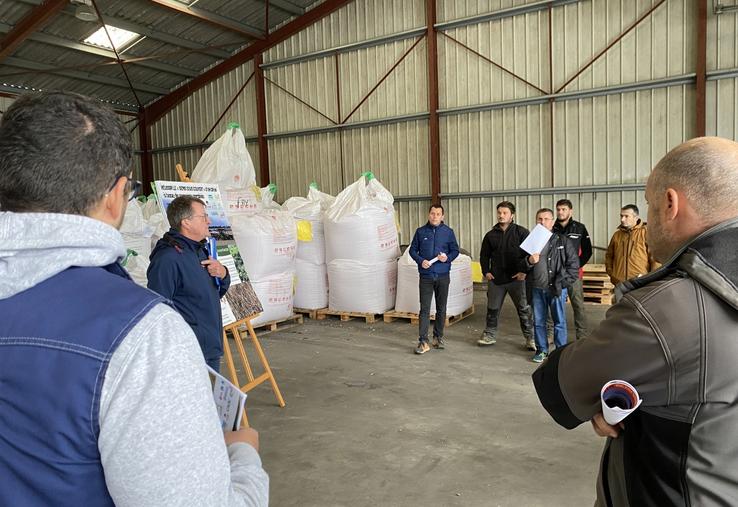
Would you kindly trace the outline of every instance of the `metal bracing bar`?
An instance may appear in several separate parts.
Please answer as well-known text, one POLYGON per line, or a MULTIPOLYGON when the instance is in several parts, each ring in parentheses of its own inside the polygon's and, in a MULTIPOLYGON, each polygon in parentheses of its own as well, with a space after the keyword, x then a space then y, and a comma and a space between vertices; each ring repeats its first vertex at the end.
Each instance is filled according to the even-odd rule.
POLYGON ((436 24, 435 26, 436 30, 447 30, 460 27, 478 24, 489 21, 502 19, 544 10, 553 7, 561 6, 580 2, 582 0, 548 0, 500 10, 488 13, 436 24))
POLYGON ((329 117, 325 114, 293 93, 269 78, 264 75, 264 80, 275 86, 299 102, 318 114, 329 121, 334 124, 338 124, 338 122, 329 117))
POLYGON ((255 75, 255 72, 252 72, 244 83, 239 89, 232 99, 224 109, 221 114, 213 124, 211 128, 203 138, 202 142, 203 144, 214 130, 218 124, 229 110, 255 75))
POLYGON ((390 35, 375 38, 355 43, 348 44, 305 54, 264 63, 261 67, 264 69, 269 69, 327 57, 334 55, 382 45, 394 42, 420 37, 426 33, 426 27, 421 27, 390 35))
POLYGON ((547 94, 548 92, 544 90, 503 66, 493 60, 447 34, 443 32, 439 32, 444 36, 482 59, 529 86, 542 93, 543 94, 547 94))
POLYGON ((592 65, 603 55, 630 32, 638 26, 644 20, 654 12, 657 8, 663 4, 667 0, 660 0, 649 9, 602 50, 591 58, 590 61, 581 68, 560 87, 556 91, 556 93, 560 92, 592 65))
POLYGON ((445 193, 441 194, 442 198, 447 199, 478 198, 513 196, 545 195, 552 194, 587 193, 613 192, 628 191, 639 191, 645 189, 645 183, 632 183, 628 184, 614 184, 582 186, 556 187, 536 188, 514 189, 473 192, 463 192, 445 193))

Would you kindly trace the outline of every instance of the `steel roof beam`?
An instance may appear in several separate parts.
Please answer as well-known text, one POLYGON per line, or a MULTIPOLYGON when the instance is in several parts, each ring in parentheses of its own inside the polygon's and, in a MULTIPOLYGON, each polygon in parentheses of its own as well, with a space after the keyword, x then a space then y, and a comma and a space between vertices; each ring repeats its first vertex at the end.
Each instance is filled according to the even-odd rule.
POLYGON ((284 0, 268 0, 263 2, 266 4, 268 1, 269 5, 277 8, 283 11, 292 15, 301 15, 305 13, 305 9, 302 7, 291 2, 284 0))
MULTIPOLYGON (((127 89, 130 89, 128 82, 121 79, 98 75, 89 74, 84 72, 69 70, 60 70, 51 65, 39 63, 15 57, 7 57, 2 63, 6 65, 36 71, 45 71, 49 73, 71 78, 95 83, 103 85, 110 85, 127 89)), ((169 92, 167 89, 144 84, 133 84, 135 90, 158 95, 165 95, 169 92)), ((2 74, 0 74, 0 81, 2 78, 2 74)))
POLYGON ((226 60, 221 62, 199 76, 175 89, 167 95, 147 106, 150 113, 148 119, 152 124, 186 98, 199 89, 216 79, 237 68, 252 59, 255 55, 263 52, 280 43, 326 16, 354 0, 327 0, 271 33, 263 40, 257 41, 244 48, 226 60))
POLYGON ((48 0, 37 5, 21 19, 15 25, 0 42, 0 61, 12 54, 18 46, 32 34, 46 24, 68 5, 68 0, 48 0))
MULTIPOLYGON (((29 37, 28 40, 63 48, 70 49, 115 60, 115 55, 112 51, 94 46, 65 39, 40 32, 36 32, 29 37)), ((199 74, 197 71, 159 62, 149 61, 134 61, 133 63, 140 66, 163 72, 189 77, 193 77, 199 74)), ((4 23, 0 22, 0 32, 8 32, 12 27, 4 23)), ((123 63, 128 63, 125 59, 123 63)))
MULTIPOLYGON (((106 22, 116 27, 131 31, 155 40, 183 48, 194 49, 218 59, 224 59, 230 57, 231 53, 227 51, 215 48, 211 48, 207 45, 162 32, 155 31, 146 26, 123 19, 105 14, 106 22)), ((44 0, 17 0, 23 3, 31 5, 41 5, 44 0)), ((75 15, 75 8, 70 6, 64 9, 61 13, 74 17, 75 15)), ((239 41, 232 44, 236 45, 243 44, 239 41)))
POLYGON ((155 4, 164 7, 172 11, 186 15, 211 24, 219 28, 231 31, 252 39, 263 39, 265 35, 262 31, 248 25, 220 15, 194 6, 190 7, 174 0, 149 0, 155 4))

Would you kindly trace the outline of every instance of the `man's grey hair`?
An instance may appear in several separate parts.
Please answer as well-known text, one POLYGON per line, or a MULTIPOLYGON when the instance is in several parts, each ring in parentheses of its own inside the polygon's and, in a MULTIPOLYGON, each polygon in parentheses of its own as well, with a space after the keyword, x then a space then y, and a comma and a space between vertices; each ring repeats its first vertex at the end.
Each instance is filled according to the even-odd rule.
POLYGON ((198 198, 190 195, 184 195, 176 198, 171 202, 167 208, 167 217, 171 227, 181 232, 181 222, 185 219, 191 218, 193 215, 192 203, 199 203, 206 207, 205 202, 198 198))
POLYGON ((45 212, 87 215, 120 178, 129 175, 132 167, 132 146, 130 133, 114 112, 97 100, 73 93, 53 92, 28 93, 19 98, 7 109, 0 123, 0 210, 16 212, 45 212))
POLYGON ((678 189, 683 192, 695 210, 699 212, 707 223, 714 223, 738 215, 738 142, 716 137, 703 137, 690 140, 673 149, 659 161, 652 173, 650 182, 655 195, 661 195, 668 188, 678 189))

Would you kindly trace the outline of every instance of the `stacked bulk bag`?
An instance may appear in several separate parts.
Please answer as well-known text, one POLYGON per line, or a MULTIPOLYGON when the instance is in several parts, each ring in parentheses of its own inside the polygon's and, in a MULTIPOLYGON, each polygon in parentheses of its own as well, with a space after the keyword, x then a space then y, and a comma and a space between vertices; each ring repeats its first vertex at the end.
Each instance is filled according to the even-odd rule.
POLYGON ((339 194, 325 214, 324 221, 329 287, 329 309, 336 311, 371 313, 382 313, 393 308, 397 281, 397 265, 396 260, 399 255, 399 242, 392 196, 371 173, 365 173, 362 177, 339 194))
POLYGON ((228 188, 248 188, 255 183, 255 169, 249 153, 245 145, 245 138, 238 124, 233 122, 228 125, 226 132, 211 145, 202 155, 191 175, 191 181, 218 184, 222 193, 228 188))
POLYGON ((149 264, 148 260, 151 250, 151 243, 154 229, 145 218, 144 210, 145 204, 138 200, 138 198, 128 202, 123 221, 119 229, 128 253, 122 264, 127 270, 135 282, 143 286, 147 285, 146 271, 149 264))
POLYGON ((286 319, 293 315, 294 282, 295 274, 295 258, 297 247, 297 237, 296 222, 289 212, 272 200, 277 190, 274 184, 260 190, 260 205, 257 212, 241 212, 229 213, 232 230, 251 283, 264 309, 261 315, 251 321, 256 326, 270 321, 286 319))
MULTIPOLYGON (((452 262, 450 274, 450 281, 446 312, 447 316, 459 315, 473 306, 473 292, 472 261, 469 256, 461 254, 452 262)), ((398 261, 397 297, 394 311, 418 314, 420 310, 419 291, 419 275, 417 262, 409 255, 409 247, 398 261)), ((436 312, 435 303, 435 297, 432 298, 430 314, 434 316, 436 312)))
POLYGON ((334 202, 335 198, 318 190, 316 183, 311 183, 307 198, 293 197, 284 202, 284 207, 288 209, 297 221, 297 235, 298 239, 296 257, 296 285, 294 303, 296 307, 310 310, 328 307, 328 285, 323 218, 324 211, 334 202))

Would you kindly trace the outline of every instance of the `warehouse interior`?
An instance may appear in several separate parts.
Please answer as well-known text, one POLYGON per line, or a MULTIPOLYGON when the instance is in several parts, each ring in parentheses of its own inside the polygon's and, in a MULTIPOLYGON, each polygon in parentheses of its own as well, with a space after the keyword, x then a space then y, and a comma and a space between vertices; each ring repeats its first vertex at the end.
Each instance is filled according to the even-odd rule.
MULTIPOLYGON (((601 266, 624 204, 636 204, 646 218, 645 180, 658 161, 674 147, 694 137, 715 136, 738 141, 738 0, 4 0, 0 6, 0 114, 22 94, 63 89, 96 98, 112 107, 131 133, 135 150, 133 174, 148 195, 156 182, 179 182, 178 164, 191 176, 208 149, 234 128, 241 130, 258 189, 271 188, 276 206, 308 193, 311 185, 334 197, 368 173, 391 194, 398 251, 404 252, 416 229, 427 223, 430 204, 443 203, 446 219, 471 265, 479 262, 483 237, 497 222, 496 203, 515 202, 515 222, 531 230, 536 224, 536 211, 568 198, 573 204, 574 218, 587 225, 593 245, 591 264, 601 266)), ((603 442, 586 423, 571 432, 559 427, 541 407, 529 376, 536 368, 524 346, 513 304, 505 302, 497 344, 491 349, 476 346, 485 325, 486 285, 475 273, 471 311, 447 328, 447 349, 418 357, 412 354, 417 338, 417 320, 314 313, 253 323, 285 402, 281 408, 267 383, 248 392, 247 419, 261 433, 261 457, 270 477, 272 506, 389 505, 590 505, 596 500, 595 484, 603 442)), ((585 308, 592 328, 604 318, 611 301, 610 292, 585 308)), ((567 319, 570 338, 576 334, 570 306, 567 319)), ((243 364, 234 364, 239 378, 247 376, 243 364)))

